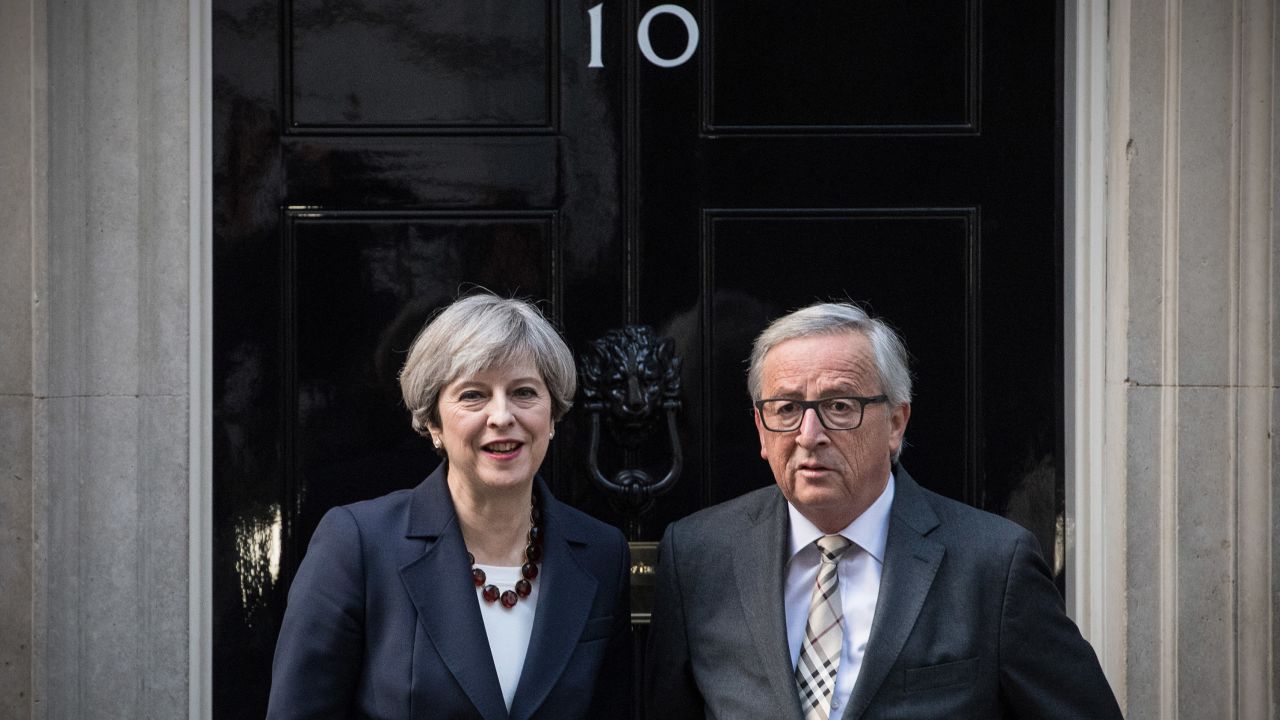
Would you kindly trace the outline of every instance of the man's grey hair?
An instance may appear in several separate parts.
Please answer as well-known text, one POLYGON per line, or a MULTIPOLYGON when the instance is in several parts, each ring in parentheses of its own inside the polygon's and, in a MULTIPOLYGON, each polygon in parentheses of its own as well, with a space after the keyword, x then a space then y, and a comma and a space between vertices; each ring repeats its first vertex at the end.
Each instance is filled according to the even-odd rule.
POLYGON ((428 425, 440 423, 438 407, 440 394, 445 387, 460 378, 473 376, 488 369, 529 360, 537 369, 550 394, 553 421, 558 420, 570 409, 576 388, 576 371, 572 355, 562 338, 535 306, 523 300, 484 293, 463 297, 445 308, 428 323, 413 342, 399 378, 403 399, 411 413, 413 429, 424 436, 429 434, 428 425))
POLYGON ((905 345, 895 331, 881 319, 872 317, 865 311, 853 303, 815 303, 774 320, 756 339, 751 354, 748 373, 748 389, 753 401, 762 399, 762 367, 765 356, 771 349, 788 340, 804 337, 845 333, 859 333, 867 337, 872 347, 875 365, 882 385, 882 391, 894 407, 911 402, 912 384, 905 345))

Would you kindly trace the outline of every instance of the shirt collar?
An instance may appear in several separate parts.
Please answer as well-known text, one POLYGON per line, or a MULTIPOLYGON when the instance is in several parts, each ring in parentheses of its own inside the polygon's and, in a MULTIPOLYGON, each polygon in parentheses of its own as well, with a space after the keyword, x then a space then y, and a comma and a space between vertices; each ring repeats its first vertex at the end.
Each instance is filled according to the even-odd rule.
MULTIPOLYGON (((890 512, 895 491, 895 479, 891 470, 884 490, 868 509, 838 533, 858 546, 883 565, 886 544, 890 512)), ((790 551, 789 558, 793 558, 799 552, 825 534, 788 502, 788 510, 790 518, 790 551)))

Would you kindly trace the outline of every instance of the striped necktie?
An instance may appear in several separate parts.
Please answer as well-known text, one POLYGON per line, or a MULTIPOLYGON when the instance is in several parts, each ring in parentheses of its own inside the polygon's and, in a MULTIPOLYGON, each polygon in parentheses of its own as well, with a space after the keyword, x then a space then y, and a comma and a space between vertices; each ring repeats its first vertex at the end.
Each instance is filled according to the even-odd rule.
POLYGON ((839 535, 827 535, 815 541, 820 553, 820 565, 810 604, 807 623, 795 674, 804 720, 828 720, 843 643, 843 612, 838 582, 837 562, 850 545, 850 541, 839 535))

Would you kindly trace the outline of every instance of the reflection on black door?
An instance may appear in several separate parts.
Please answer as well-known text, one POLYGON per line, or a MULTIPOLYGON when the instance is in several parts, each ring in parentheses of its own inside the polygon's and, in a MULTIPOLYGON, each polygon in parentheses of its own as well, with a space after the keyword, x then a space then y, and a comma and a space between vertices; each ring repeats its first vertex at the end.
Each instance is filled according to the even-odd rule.
MULTIPOLYGON (((577 352, 610 329, 640 321, 673 340, 683 362, 682 479, 641 523, 636 540, 657 540, 668 521, 771 482, 750 422, 743 363, 753 336, 772 318, 801 304, 834 297, 862 301, 900 328, 912 352, 917 390, 904 462, 927 487, 1020 520, 1054 557, 1062 509, 1058 45, 1061 8, 1052 3, 969 0, 867 0, 854 3, 774 3, 498 2, 494 0, 214 0, 214 637, 214 709, 217 717, 262 717, 286 589, 316 522, 327 508, 416 484, 437 462, 399 404, 395 375, 413 336, 432 311, 473 285, 539 299, 577 352)), ((559 497, 622 528, 626 520, 588 477, 585 415, 569 414, 544 471, 559 497)), ((670 444, 659 434, 630 460, 650 468, 665 468, 670 444)))

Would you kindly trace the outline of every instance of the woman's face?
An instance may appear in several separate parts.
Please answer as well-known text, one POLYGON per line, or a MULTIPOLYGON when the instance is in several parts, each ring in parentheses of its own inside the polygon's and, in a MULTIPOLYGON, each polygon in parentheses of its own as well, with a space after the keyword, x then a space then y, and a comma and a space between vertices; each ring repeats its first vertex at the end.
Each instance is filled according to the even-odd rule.
POLYGON ((450 482, 462 481, 477 495, 527 486, 545 458, 553 426, 550 394, 534 364, 528 359, 492 368, 470 377, 459 378, 444 388, 438 402, 440 425, 429 427, 441 440, 448 459, 450 482))

